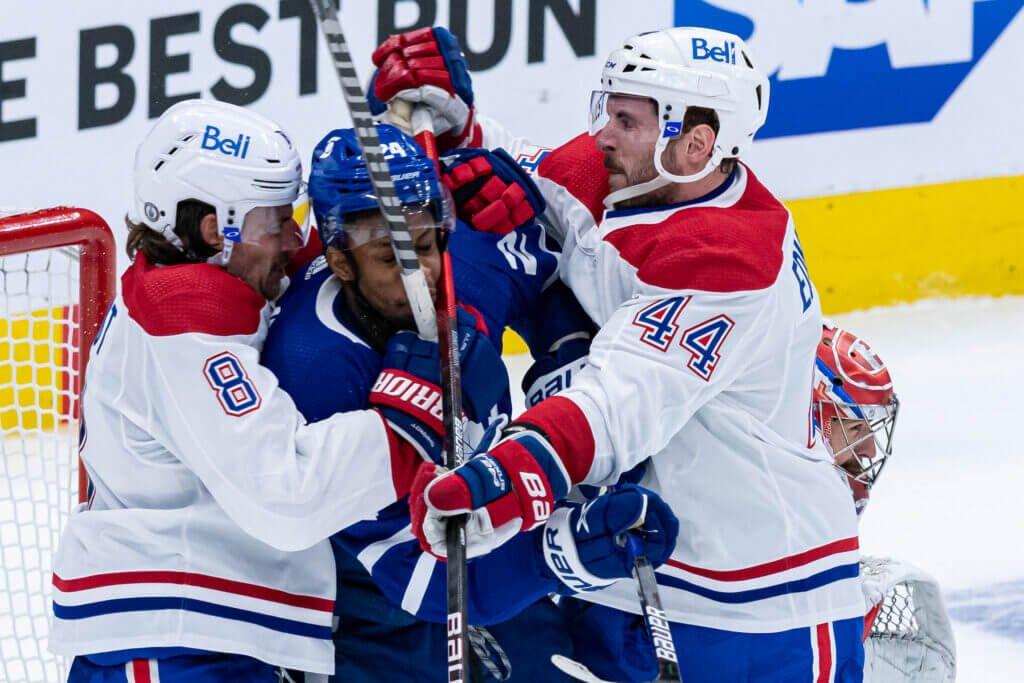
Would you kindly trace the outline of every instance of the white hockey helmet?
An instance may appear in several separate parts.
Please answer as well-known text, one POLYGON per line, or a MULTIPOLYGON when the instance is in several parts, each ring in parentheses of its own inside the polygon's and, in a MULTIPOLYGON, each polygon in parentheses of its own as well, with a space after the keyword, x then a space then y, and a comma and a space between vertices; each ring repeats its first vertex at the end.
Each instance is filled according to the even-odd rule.
POLYGON ((233 243, 252 239, 263 231, 283 228, 271 208, 296 203, 302 190, 302 167, 297 148, 276 123, 233 104, 196 99, 178 103, 167 110, 157 121, 137 149, 134 174, 134 202, 128 218, 135 223, 142 223, 159 232, 179 249, 183 245, 174 230, 178 203, 187 200, 199 200, 214 207, 220 231, 224 238, 224 249, 211 260, 224 264, 229 260, 233 243))
POLYGON ((747 150, 758 130, 766 121, 769 99, 769 81, 758 67, 744 41, 736 35, 716 30, 697 27, 679 27, 632 36, 609 55, 603 70, 600 89, 592 93, 590 133, 595 135, 607 122, 607 97, 617 94, 650 98, 655 102, 662 131, 654 151, 654 164, 660 176, 648 182, 622 189, 608 196, 606 203, 610 206, 619 201, 644 194, 672 182, 693 182, 710 174, 724 159, 739 157, 747 150), (712 156, 703 171, 685 176, 674 175, 665 169, 661 157, 668 143, 681 135, 685 111, 692 106, 715 110, 719 120, 719 129, 712 156))

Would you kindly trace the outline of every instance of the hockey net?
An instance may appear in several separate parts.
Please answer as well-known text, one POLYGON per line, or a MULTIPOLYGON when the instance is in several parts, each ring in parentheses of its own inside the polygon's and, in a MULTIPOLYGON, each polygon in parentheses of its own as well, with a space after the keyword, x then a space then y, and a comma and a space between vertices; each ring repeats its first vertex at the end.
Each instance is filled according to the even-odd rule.
POLYGON ((62 681, 66 675, 66 664, 47 652, 52 557, 61 529, 73 507, 86 496, 85 473, 79 471, 77 452, 80 389, 89 347, 113 296, 116 268, 113 236, 102 218, 86 210, 61 208, 34 212, 0 212, 0 426, 3 430, 0 458, 0 681, 62 681))
POLYGON ((931 576, 910 564, 886 558, 864 557, 861 563, 862 585, 867 603, 872 606, 865 619, 865 681, 876 683, 912 682, 951 683, 955 680, 956 664, 954 637, 938 584, 931 576))

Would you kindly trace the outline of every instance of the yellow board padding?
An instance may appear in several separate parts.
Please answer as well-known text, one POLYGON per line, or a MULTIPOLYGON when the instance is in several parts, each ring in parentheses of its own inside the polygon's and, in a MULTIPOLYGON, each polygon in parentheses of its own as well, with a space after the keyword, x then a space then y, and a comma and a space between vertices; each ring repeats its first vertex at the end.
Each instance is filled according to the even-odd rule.
MULTIPOLYGON (((809 267, 826 315, 935 297, 1024 294, 1024 215, 1019 208, 1024 198, 1024 175, 967 181, 786 201, 793 215, 809 267)), ((510 355, 528 352, 524 341, 508 329, 504 337, 504 353, 510 355)))
POLYGON ((5 432, 12 430, 54 430, 61 418, 69 416, 74 400, 72 396, 70 361, 73 353, 68 341, 71 337, 71 307, 52 307, 0 320, 0 428, 5 432))
POLYGON ((1024 175, 903 188, 786 202, 794 217, 812 278, 821 296, 823 311, 830 314, 929 298, 975 295, 995 296, 1024 293, 1024 218, 1018 208, 1024 196, 1024 175))

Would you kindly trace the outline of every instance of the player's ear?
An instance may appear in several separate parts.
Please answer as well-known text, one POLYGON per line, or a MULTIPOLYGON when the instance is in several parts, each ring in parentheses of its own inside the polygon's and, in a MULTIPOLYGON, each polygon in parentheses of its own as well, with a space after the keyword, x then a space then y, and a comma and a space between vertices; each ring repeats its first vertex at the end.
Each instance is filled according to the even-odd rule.
POLYGON ((335 275, 345 282, 351 283, 355 281, 355 273, 349 259, 343 251, 334 247, 329 247, 326 251, 326 257, 328 265, 335 275))
POLYGON ((685 152, 690 162, 702 168, 713 152, 716 135, 713 128, 709 125, 705 124, 697 124, 690 132, 687 143, 685 147, 685 152))
POLYGON ((223 247, 223 236, 218 228, 217 218, 215 213, 208 213, 201 218, 200 223, 200 233, 204 242, 212 248, 219 252, 223 247))

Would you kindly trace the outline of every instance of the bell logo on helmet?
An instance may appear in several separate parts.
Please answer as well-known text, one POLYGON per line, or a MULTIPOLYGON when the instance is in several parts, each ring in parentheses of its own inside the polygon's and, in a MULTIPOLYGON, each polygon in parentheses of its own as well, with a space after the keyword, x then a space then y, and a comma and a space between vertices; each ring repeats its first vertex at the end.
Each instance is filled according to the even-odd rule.
POLYGON ((698 61, 707 60, 709 59, 716 62, 731 64, 736 64, 736 44, 732 41, 727 42, 722 46, 709 47, 708 39, 696 37, 692 39, 692 58, 698 61))
POLYGON ((205 150, 215 150, 225 155, 245 159, 248 153, 251 137, 240 132, 236 138, 227 138, 221 139, 221 130, 217 127, 213 125, 206 125, 201 143, 201 148, 205 150))

